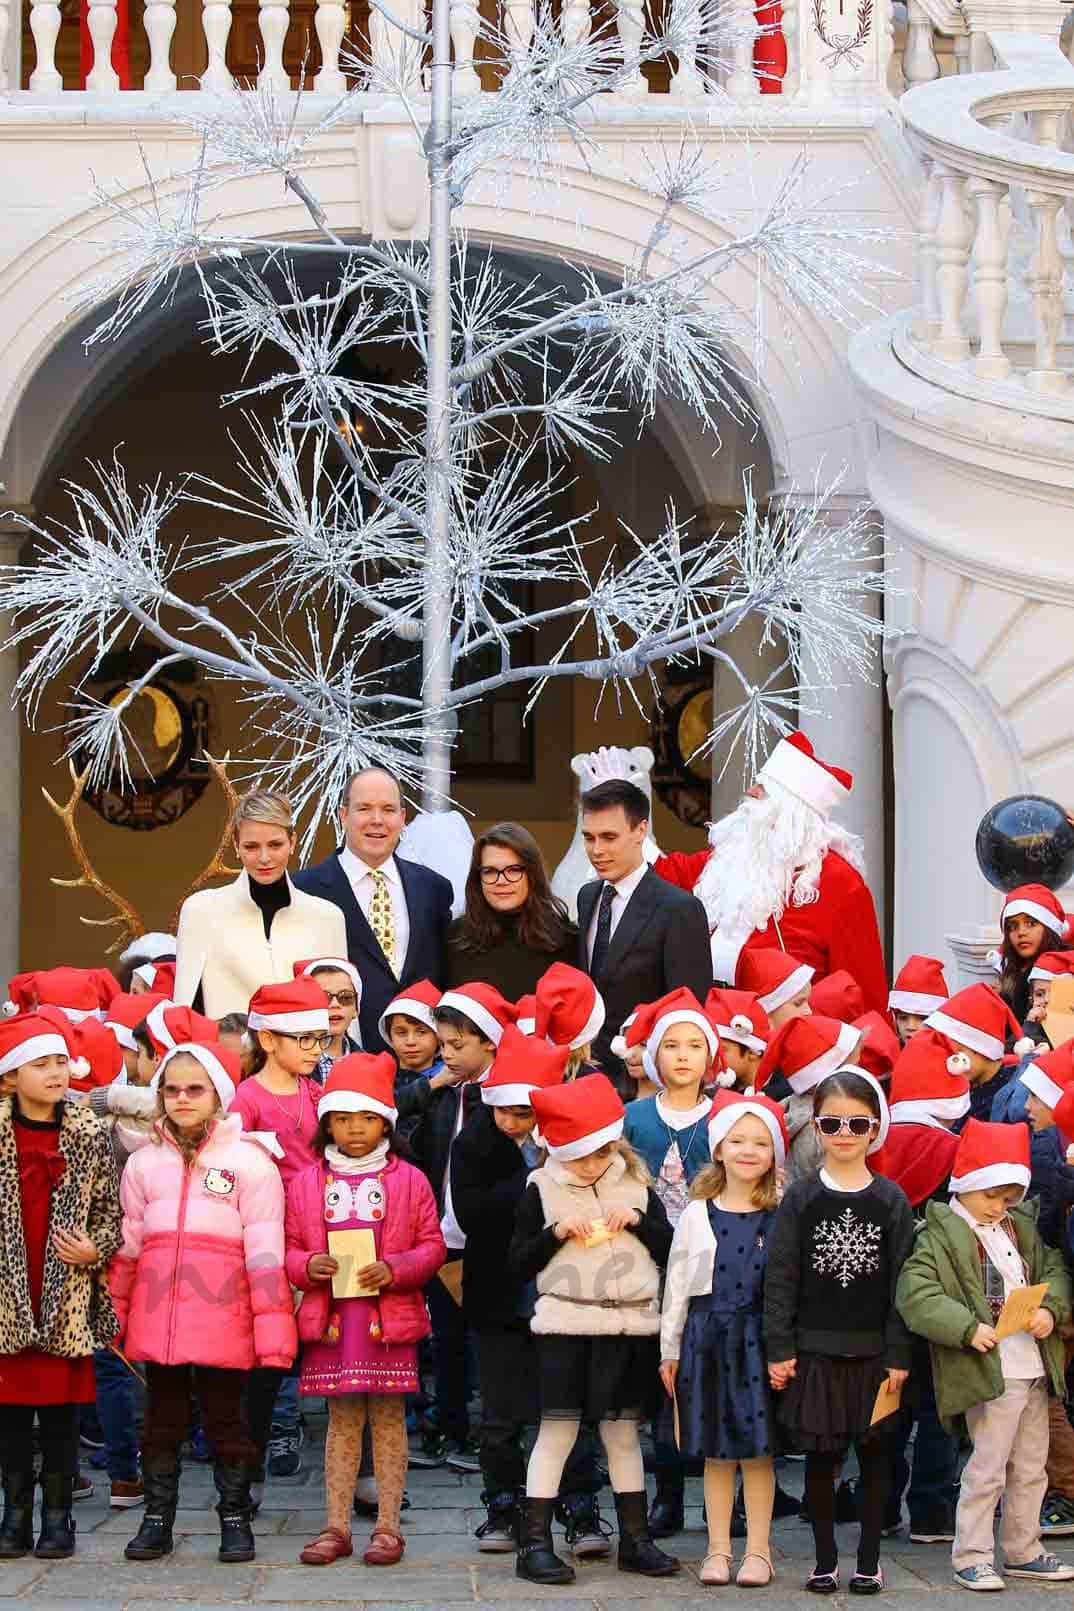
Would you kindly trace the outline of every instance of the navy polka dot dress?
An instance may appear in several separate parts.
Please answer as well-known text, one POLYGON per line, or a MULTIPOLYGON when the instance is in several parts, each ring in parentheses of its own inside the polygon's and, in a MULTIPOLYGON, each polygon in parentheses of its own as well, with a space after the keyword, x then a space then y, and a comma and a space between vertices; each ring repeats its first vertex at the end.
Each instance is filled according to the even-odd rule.
POLYGON ((682 1339, 676 1387, 682 1456, 725 1460, 748 1459, 775 1454, 774 1420, 763 1345, 763 1292, 767 1244, 773 1213, 766 1211, 739 1213, 724 1211, 710 1200, 706 1207, 717 1246, 712 1294, 691 1297, 682 1339))

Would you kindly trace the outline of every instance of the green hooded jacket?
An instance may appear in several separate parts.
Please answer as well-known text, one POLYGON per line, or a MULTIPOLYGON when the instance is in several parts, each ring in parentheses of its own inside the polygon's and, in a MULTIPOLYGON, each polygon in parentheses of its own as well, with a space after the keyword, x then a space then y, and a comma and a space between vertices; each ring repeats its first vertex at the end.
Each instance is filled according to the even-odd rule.
MULTIPOLYGON (((947 1431, 959 1431, 966 1409, 1001 1397, 1004 1387, 999 1347, 982 1354, 968 1346, 978 1324, 992 1325, 993 1317, 985 1296, 977 1241, 970 1226, 946 1204, 929 1202, 925 1222, 902 1269, 896 1289, 896 1306, 909 1329, 929 1341, 937 1409, 947 1431)), ((1043 1243, 1036 1227, 1036 1203, 1015 1206, 1010 1213, 1021 1253, 1029 1272, 1029 1284, 1049 1283, 1043 1305, 1059 1325, 1071 1315, 1071 1282, 1061 1253, 1043 1243)), ((1039 1345, 1050 1392, 1065 1398, 1064 1345, 1056 1329, 1039 1345)))

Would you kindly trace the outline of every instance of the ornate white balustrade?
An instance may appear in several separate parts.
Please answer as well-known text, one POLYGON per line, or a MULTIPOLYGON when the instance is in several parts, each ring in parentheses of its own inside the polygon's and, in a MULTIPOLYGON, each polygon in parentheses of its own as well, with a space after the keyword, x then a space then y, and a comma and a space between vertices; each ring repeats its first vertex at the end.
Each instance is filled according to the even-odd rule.
POLYGON ((920 307, 897 324, 892 337, 898 358, 912 371, 952 392, 1034 413, 1074 420, 1074 345, 1068 317, 1074 312, 1074 256, 1069 223, 1074 211, 1074 154, 1061 148, 1074 104, 1074 70, 1055 41, 1038 34, 989 31, 986 38, 995 69, 913 88, 900 102, 906 127, 923 160, 926 174, 919 230, 920 307))

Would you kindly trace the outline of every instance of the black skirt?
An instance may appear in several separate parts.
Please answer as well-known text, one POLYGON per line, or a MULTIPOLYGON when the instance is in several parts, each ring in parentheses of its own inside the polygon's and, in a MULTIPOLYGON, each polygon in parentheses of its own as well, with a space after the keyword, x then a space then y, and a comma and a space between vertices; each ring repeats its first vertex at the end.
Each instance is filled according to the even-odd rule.
POLYGON ((643 1420, 649 1415, 659 1371, 659 1336, 584 1336, 555 1334, 536 1336, 540 1407, 542 1418, 580 1418, 584 1420, 624 1419, 643 1420))
POLYGON ((785 1390, 775 1395, 777 1419, 786 1431, 788 1445, 803 1453, 839 1454, 868 1437, 877 1394, 888 1372, 879 1356, 865 1358, 798 1355, 796 1374, 785 1390))

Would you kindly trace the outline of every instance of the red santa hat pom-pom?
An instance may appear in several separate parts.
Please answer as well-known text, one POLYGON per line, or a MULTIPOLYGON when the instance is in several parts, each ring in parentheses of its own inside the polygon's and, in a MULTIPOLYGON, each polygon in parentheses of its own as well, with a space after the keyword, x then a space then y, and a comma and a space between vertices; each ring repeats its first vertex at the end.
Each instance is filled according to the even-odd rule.
POLYGON ((969 1118, 961 1134, 951 1173, 949 1189, 952 1195, 1010 1185, 1019 1186, 1023 1199, 1030 1185, 1030 1150, 1028 1129, 1022 1124, 989 1123, 969 1118))
POLYGON ((968 1075, 972 1068, 972 1060, 964 1051, 958 1051, 948 1056, 946 1060, 946 1067, 948 1072, 953 1075, 968 1075))

